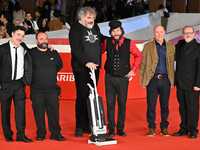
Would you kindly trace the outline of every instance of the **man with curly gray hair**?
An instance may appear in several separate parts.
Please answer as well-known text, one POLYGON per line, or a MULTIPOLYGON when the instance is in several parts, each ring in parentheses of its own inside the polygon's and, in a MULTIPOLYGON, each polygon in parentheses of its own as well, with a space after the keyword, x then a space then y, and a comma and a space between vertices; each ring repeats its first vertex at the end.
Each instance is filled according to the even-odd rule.
POLYGON ((94 24, 94 19, 96 19, 96 12, 94 8, 90 7, 82 7, 78 12, 78 19, 80 23, 89 28, 92 28, 94 24), (88 18, 89 17, 88 19, 91 18, 89 19, 93 19, 91 20, 84 19, 86 16, 86 14, 88 18))
POLYGON ((78 137, 83 137, 83 133, 85 132, 90 133, 91 131, 89 124, 88 114, 87 107, 87 100, 89 93, 89 89, 86 83, 90 83, 92 86, 92 81, 89 74, 90 70, 91 69, 95 70, 96 77, 98 82, 99 73, 99 69, 101 66, 101 44, 103 40, 99 28, 95 22, 96 15, 96 11, 93 8, 89 7, 82 7, 78 12, 78 21, 75 22, 72 27, 69 34, 69 38, 71 49, 71 54, 72 56, 71 61, 71 65, 73 70, 74 78, 75 76, 76 94, 76 104, 75 108, 76 116, 76 127, 75 136, 78 137))

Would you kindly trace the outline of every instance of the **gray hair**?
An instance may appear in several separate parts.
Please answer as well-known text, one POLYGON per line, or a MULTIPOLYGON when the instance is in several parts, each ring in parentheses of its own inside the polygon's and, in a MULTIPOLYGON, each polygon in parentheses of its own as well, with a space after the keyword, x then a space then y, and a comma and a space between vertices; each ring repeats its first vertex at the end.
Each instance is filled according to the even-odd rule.
POLYGON ((192 28, 193 32, 194 32, 194 28, 191 26, 188 25, 186 26, 182 29, 182 33, 184 33, 185 28, 189 28, 187 27, 192 28))
POLYGON ((88 7, 84 7, 80 8, 80 10, 78 12, 78 20, 80 20, 85 17, 87 13, 94 14, 96 18, 96 12, 94 8, 90 7, 86 6, 88 7))

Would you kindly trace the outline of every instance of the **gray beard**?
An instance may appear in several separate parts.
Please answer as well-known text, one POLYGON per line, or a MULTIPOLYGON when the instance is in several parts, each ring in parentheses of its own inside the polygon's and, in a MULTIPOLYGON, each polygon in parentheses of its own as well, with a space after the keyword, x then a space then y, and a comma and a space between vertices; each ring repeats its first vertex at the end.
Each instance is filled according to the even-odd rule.
POLYGON ((94 25, 94 24, 91 26, 86 26, 87 28, 92 29, 94 25))
POLYGON ((83 25, 89 29, 92 29, 94 25, 94 23, 91 25, 86 25, 84 21, 83 25))
POLYGON ((193 40, 188 39, 185 39, 186 43, 188 43, 193 40))
POLYGON ((41 44, 37 44, 38 47, 42 49, 44 49, 48 48, 48 43, 43 43, 41 44))

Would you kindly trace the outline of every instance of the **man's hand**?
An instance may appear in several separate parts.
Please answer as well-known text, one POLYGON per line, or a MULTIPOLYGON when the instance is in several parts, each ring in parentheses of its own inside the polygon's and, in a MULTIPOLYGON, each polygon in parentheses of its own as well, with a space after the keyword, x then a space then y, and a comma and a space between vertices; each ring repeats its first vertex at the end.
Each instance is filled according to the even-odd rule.
POLYGON ((98 65, 91 62, 88 62, 86 65, 86 67, 90 68, 88 69, 96 70, 98 66, 98 65))
POLYGON ((145 88, 147 87, 141 84, 142 87, 145 88))
POLYGON ((125 77, 129 78, 130 77, 134 75, 135 75, 133 70, 131 70, 125 77))
POLYGON ((194 91, 200 91, 200 88, 195 86, 194 87, 194 91))
POLYGON ((1 89, 1 84, 0 86, 0 91, 1 89))
POLYGON ((51 50, 49 51, 54 51, 55 49, 50 45, 48 45, 48 48, 51 50))

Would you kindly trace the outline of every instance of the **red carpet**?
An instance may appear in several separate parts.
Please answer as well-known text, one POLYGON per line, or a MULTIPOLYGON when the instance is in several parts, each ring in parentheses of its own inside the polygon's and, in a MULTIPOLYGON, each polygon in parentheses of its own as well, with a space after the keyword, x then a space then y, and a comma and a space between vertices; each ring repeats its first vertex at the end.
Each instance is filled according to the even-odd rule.
MULTIPOLYGON (((156 119, 157 126, 156 135, 153 137, 147 137, 146 134, 148 131, 146 120, 146 99, 128 100, 127 104, 127 108, 126 125, 125 130, 128 136, 126 137, 120 137, 116 135, 115 138, 119 144, 115 145, 105 146, 100 147, 93 145, 88 144, 87 142, 89 135, 84 133, 84 138, 74 138, 75 122, 75 112, 74 114, 75 101, 71 100, 60 100, 60 123, 62 130, 62 134, 68 139, 63 142, 54 141, 50 140, 50 133, 48 132, 44 141, 36 141, 36 127, 32 110, 31 103, 30 99, 27 99, 26 116, 27 127, 26 128, 26 135, 34 140, 33 143, 14 142, 10 143, 6 142, 3 136, 2 129, 0 126, 0 150, 24 150, 22 149, 31 150, 36 150, 34 149, 43 150, 43 149, 50 150, 58 150, 62 149, 73 150, 110 150, 164 150, 177 150, 181 149, 183 150, 196 149, 200 149, 199 137, 196 139, 189 139, 188 136, 180 137, 174 137, 172 136, 168 137, 164 137, 160 135, 159 123, 160 121, 160 107, 158 102, 157 109, 157 121, 156 119)), ((180 117, 178 111, 178 105, 177 100, 175 94, 175 88, 173 88, 171 94, 170 100, 169 131, 171 135, 179 129, 180 117)), ((12 105, 11 120, 12 128, 14 132, 14 140, 16 140, 16 133, 14 117, 14 109, 12 105)))

